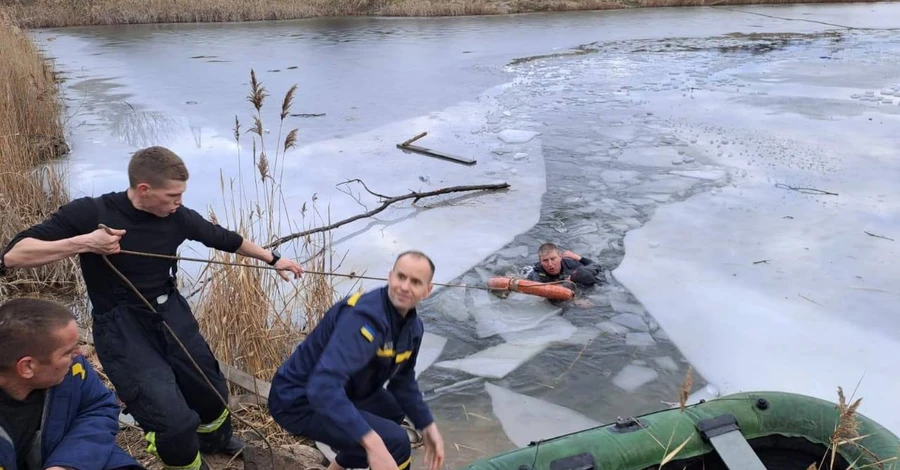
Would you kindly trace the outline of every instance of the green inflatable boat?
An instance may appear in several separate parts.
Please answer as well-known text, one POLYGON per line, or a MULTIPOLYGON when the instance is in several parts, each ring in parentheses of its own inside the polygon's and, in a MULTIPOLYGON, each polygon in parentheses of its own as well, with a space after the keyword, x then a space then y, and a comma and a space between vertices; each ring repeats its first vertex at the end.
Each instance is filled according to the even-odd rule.
POLYGON ((464 469, 475 470, 637 470, 668 468, 680 470, 808 470, 811 465, 817 470, 869 469, 900 469, 900 441, 893 433, 867 417, 840 408, 836 403, 802 395, 777 392, 751 392, 731 395, 685 407, 664 410, 634 418, 619 418, 615 423, 532 443, 528 446, 472 463, 464 469))

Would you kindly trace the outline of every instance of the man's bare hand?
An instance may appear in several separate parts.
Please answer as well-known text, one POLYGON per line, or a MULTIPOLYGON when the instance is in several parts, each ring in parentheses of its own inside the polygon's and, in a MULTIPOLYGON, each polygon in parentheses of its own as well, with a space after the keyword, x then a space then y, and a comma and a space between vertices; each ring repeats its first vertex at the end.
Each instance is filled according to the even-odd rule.
POLYGON ((445 456, 443 439, 435 423, 432 423, 423 430, 423 435, 425 451, 425 463, 429 466, 429 470, 441 470, 443 466, 445 456))
POLYGON ((278 274, 286 281, 291 280, 286 272, 288 271, 294 274, 294 279, 297 279, 301 277, 304 271, 301 265, 292 260, 284 258, 280 258, 274 266, 277 270, 278 274))
POLYGON ((561 257, 571 259, 576 261, 580 261, 582 257, 579 255, 571 251, 567 250, 561 254, 561 257))
POLYGON ((118 253, 122 250, 119 243, 126 230, 108 229, 99 228, 81 238, 81 242, 87 251, 93 253, 103 255, 109 255, 118 253))
POLYGON ((380 436, 373 430, 363 436, 361 444, 365 450, 368 463, 371 470, 398 470, 398 465, 391 454, 386 447, 380 436))

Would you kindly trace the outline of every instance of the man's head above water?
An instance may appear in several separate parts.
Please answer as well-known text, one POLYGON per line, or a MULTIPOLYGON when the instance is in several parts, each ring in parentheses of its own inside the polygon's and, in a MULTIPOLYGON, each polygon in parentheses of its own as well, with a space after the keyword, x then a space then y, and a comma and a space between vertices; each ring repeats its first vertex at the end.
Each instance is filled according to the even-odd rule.
POLYGON ((128 194, 134 206, 139 209, 153 214, 159 217, 165 217, 174 213, 182 203, 182 196, 185 191, 189 173, 182 159, 172 151, 164 147, 155 146, 142 149, 135 152, 131 159, 128 167, 129 187, 128 194))
POLYGON ((557 275, 561 270, 562 256, 560 250, 555 244, 549 242, 541 245, 538 250, 538 255, 540 263, 545 272, 551 275, 557 275))
POLYGON ((388 283, 388 294, 391 302, 398 311, 404 316, 417 305, 419 301, 428 297, 433 289, 432 281, 435 270, 434 262, 426 255, 419 251, 412 250, 401 253, 396 259, 393 267, 389 274, 388 283))

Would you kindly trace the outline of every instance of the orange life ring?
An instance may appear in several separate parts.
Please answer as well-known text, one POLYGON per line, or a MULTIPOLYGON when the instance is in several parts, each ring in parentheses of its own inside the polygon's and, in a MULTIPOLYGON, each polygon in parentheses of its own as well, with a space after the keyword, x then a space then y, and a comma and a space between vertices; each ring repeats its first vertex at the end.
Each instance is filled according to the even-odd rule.
POLYGON ((535 281, 503 277, 496 277, 488 280, 488 287, 493 290, 506 290, 539 296, 556 301, 564 301, 574 299, 575 292, 561 285, 555 284, 547 284, 535 281))

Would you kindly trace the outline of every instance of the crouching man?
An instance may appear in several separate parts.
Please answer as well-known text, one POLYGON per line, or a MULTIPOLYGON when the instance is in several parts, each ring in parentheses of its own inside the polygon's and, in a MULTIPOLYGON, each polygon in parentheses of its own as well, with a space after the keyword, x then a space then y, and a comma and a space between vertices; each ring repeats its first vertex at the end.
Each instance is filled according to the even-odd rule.
POLYGON ((73 313, 65 307, 52 301, 29 298, 10 300, 0 307, 0 419, 0 468, 7 470, 83 470, 144 469, 116 444, 120 409, 112 392, 104 386, 90 364, 81 354, 78 344, 79 336, 73 313))
POLYGON ((320 322, 275 374, 268 402, 270 411, 276 422, 291 433, 327 444, 337 453, 328 470, 369 467, 373 470, 404 470, 410 467, 411 451, 409 436, 400 424, 406 415, 422 433, 426 452, 425 458, 431 470, 440 470, 444 459, 443 440, 419 389, 414 370, 423 334, 423 324, 416 311, 416 304, 431 293, 434 264, 422 252, 410 251, 399 255, 390 273, 387 286, 364 293, 360 292, 341 301, 328 310, 320 322))

